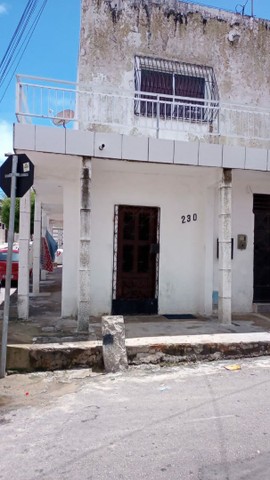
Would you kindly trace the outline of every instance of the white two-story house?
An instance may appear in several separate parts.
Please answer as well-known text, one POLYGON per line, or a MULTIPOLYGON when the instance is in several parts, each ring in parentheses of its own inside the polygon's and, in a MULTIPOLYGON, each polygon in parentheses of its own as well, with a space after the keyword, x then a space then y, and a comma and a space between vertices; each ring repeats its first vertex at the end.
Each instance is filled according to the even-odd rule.
POLYGON ((112 314, 192 314, 211 315, 217 302, 220 321, 230 322, 232 312, 250 312, 257 303, 270 303, 270 56, 270 22, 222 10, 172 0, 115 0, 82 0, 80 51, 77 84, 18 77, 17 96, 17 123, 14 130, 14 151, 26 153, 35 165, 35 187, 39 204, 48 220, 56 213, 63 219, 64 254, 62 296, 62 316, 77 316, 79 329, 85 329, 90 315, 112 314))

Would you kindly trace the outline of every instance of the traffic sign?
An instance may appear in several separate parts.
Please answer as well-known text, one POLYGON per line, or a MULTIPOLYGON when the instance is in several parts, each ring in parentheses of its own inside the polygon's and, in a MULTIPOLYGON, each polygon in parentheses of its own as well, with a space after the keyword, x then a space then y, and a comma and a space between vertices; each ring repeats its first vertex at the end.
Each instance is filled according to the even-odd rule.
MULTIPOLYGON (((33 164, 26 154, 17 154, 18 160, 16 178, 16 192, 15 196, 20 197, 24 196, 26 192, 30 189, 33 184, 34 178, 34 166, 33 164)), ((12 163, 13 155, 10 155, 0 168, 0 186, 8 197, 12 196, 11 195, 11 181, 12 163)))

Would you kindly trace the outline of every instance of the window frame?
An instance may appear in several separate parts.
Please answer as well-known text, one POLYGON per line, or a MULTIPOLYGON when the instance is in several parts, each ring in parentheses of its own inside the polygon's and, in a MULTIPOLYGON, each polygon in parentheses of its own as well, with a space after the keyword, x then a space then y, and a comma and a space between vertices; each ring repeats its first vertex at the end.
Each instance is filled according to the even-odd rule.
POLYGON ((218 111, 219 94, 213 68, 205 66, 184 63, 148 57, 135 56, 134 63, 135 102, 134 105, 134 111, 135 115, 151 117, 159 117, 165 119, 172 119, 195 122, 205 122, 212 123, 216 116, 218 111), (171 75, 172 81, 172 95, 155 91, 142 90, 143 76, 143 72, 155 72, 158 78, 159 74, 171 75), (197 94, 196 96, 196 87, 193 96, 181 95, 176 95, 176 81, 177 77, 188 78, 193 79, 194 85, 198 79, 197 94), (204 96, 197 95, 200 88, 199 84, 203 79, 204 85, 204 96))

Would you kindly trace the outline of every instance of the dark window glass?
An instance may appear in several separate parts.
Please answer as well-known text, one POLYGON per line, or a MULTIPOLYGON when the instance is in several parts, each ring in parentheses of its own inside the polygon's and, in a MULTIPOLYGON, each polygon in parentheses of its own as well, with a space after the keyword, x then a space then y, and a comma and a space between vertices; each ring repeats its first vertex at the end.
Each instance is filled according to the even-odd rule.
POLYGON ((149 245, 145 245, 143 246, 139 246, 138 249, 138 272, 143 273, 144 273, 148 272, 149 268, 149 245))
POLYGON ((122 267, 123 272, 131 272, 133 269, 134 249, 134 247, 130 245, 124 245, 123 248, 123 269, 122 267))
POLYGON ((152 96, 144 94, 140 94, 140 114, 155 117, 159 112, 159 116, 163 118, 180 118, 196 120, 202 120, 205 109, 203 102, 201 102, 201 107, 197 99, 204 99, 205 95, 205 79, 202 77, 197 77, 150 70, 141 69, 141 83, 140 88, 141 92, 147 92, 159 95, 159 99, 160 103, 157 103, 157 99, 152 96), (184 99, 179 106, 172 98, 162 97, 162 94, 174 96, 196 98, 195 102, 187 100, 187 105, 183 105, 184 99), (174 106, 171 105, 174 101, 174 106))
POLYGON ((172 74, 168 73, 155 71, 141 70, 141 91, 146 92, 151 92, 159 94, 173 95, 173 89, 172 74))
MULTIPOLYGON (((140 90, 143 92, 148 92, 152 93, 169 95, 173 95, 173 75, 169 73, 147 70, 141 70, 141 86, 140 90)), ((157 103, 153 100, 153 96, 142 95, 141 98, 150 100, 142 101, 140 103, 140 113, 144 115, 153 116, 157 116, 157 103)), ((160 97, 161 104, 159 104, 160 116, 165 117, 171 117, 171 99, 164 97, 160 97)))
MULTIPOLYGON (((189 97, 199 99, 204 99, 205 93, 205 79, 201 77, 196 77, 181 75, 175 75, 175 96, 189 97)), ((201 102, 201 107, 199 100, 192 101, 187 99, 187 106, 183 105, 184 101, 182 100, 180 105, 176 105, 174 111, 174 116, 177 118, 181 118, 195 120, 200 120, 203 118, 204 108, 203 102, 201 102)))
POLYGON ((150 220, 149 215, 143 213, 139 215, 139 240, 145 241, 149 240, 150 228, 150 220))
POLYGON ((124 240, 132 240, 134 239, 135 229, 135 218, 133 214, 129 212, 125 212, 124 215, 123 237, 124 240))
POLYGON ((183 75, 175 75, 175 96, 181 96, 194 98, 204 98, 205 94, 205 79, 201 77, 195 77, 183 75))

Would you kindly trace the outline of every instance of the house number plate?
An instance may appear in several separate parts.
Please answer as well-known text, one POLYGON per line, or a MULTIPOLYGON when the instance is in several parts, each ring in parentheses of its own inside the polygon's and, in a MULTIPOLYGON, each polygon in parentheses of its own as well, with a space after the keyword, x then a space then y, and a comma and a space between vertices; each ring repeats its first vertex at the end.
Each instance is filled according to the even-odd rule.
POLYGON ((182 215, 181 217, 181 221, 183 224, 197 221, 198 216, 197 213, 193 213, 193 214, 182 215))

